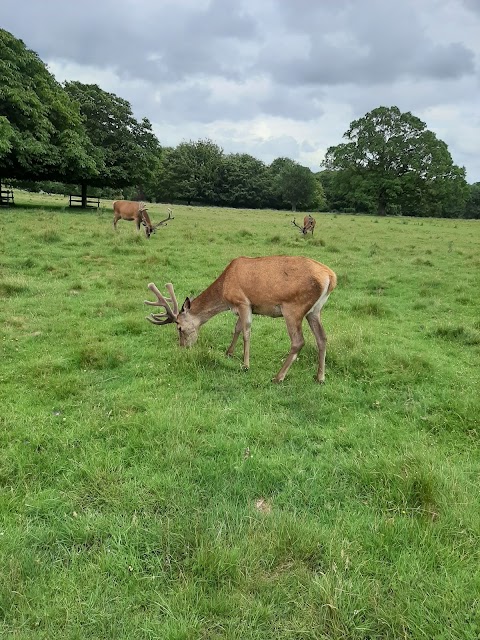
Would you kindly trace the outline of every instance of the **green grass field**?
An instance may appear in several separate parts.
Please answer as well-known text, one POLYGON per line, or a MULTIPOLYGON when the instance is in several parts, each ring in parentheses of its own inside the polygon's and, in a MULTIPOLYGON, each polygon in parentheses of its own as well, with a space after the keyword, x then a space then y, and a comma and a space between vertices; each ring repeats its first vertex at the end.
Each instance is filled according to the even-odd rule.
MULTIPOLYGON (((291 224, 292 213, 174 206, 175 220, 147 241, 131 223, 120 222, 114 234, 110 202, 99 212, 68 211, 63 198, 17 193, 15 210, 0 210, 0 566, 0 637, 27 640, 259 639, 380 639, 477 640, 480 636, 480 484, 479 425, 480 285, 479 222, 472 221, 317 215, 316 235, 303 238, 291 224), (197 345, 180 351, 173 326, 156 327, 146 322, 147 282, 173 282, 180 302, 209 285, 235 256, 306 255, 326 264, 338 274, 338 285, 322 312, 328 341, 325 386, 315 384, 316 356, 314 338, 305 322, 306 345, 281 386, 270 382, 290 348, 283 319, 253 317, 250 371, 241 370, 241 340, 234 359, 223 357, 236 321, 232 314, 220 314, 203 327, 197 345)), ((166 206, 152 206, 153 221, 166 217, 166 206)))

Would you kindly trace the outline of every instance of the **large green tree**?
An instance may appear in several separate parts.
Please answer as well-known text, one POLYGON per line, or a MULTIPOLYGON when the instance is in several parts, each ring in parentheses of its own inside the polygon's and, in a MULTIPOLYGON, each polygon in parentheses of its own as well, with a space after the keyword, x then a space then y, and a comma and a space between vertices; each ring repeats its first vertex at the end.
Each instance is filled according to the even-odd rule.
POLYGON ((270 189, 270 183, 266 165, 261 161, 248 154, 228 154, 223 160, 221 168, 218 190, 219 203, 235 207, 260 208, 265 206, 269 203, 270 189))
POLYGON ((279 179, 280 173, 284 170, 286 166, 291 166, 294 161, 286 157, 278 157, 272 161, 268 168, 268 172, 270 180, 270 189, 269 204, 272 208, 279 209, 284 209, 291 205, 284 200, 282 191, 280 187, 280 183, 279 179))
POLYGON ((97 175, 96 158, 91 144, 86 135, 78 107, 49 72, 36 53, 26 48, 23 42, 4 30, 0 29, 0 177, 31 180, 46 179, 58 179, 68 181, 78 174, 93 177, 97 175))
POLYGON ((166 150, 162 158, 157 181, 157 197, 162 200, 184 200, 188 203, 195 202, 211 204, 216 202, 220 175, 220 169, 223 158, 223 150, 216 144, 208 139, 195 141, 182 142, 176 148, 166 150))
POLYGON ((391 208, 399 207, 408 199, 409 214, 415 208, 430 212, 436 199, 456 191, 459 198, 462 191, 461 183, 465 184, 465 170, 454 165, 446 144, 426 128, 426 124, 409 112, 401 113, 397 106, 376 108, 361 118, 352 122, 344 137, 348 142, 328 148, 324 164, 327 169, 346 172, 347 179, 352 178, 352 197, 356 197, 353 189, 360 188, 375 200, 378 214, 383 215, 391 208))
POLYGON ((299 164, 291 160, 285 159, 277 159, 276 164, 278 171, 275 177, 274 188, 281 197, 282 201, 288 203, 293 211, 299 208, 307 208, 316 206, 316 199, 323 195, 321 192, 323 190, 310 169, 299 164))
POLYGON ((79 181, 82 187, 82 197, 86 199, 87 185, 97 186, 120 187, 135 185, 140 192, 150 183, 158 169, 160 158, 160 145, 152 130, 151 123, 145 118, 138 122, 134 116, 129 102, 111 93, 106 92, 95 84, 85 84, 78 82, 67 82, 64 87, 67 93, 79 106, 89 140, 93 146, 99 173, 94 177, 87 174, 79 174, 79 181))
POLYGON ((316 174, 323 187, 325 196, 327 202, 326 206, 328 210, 333 211, 353 212, 376 213, 377 205, 375 198, 375 194, 371 192, 371 186, 368 181, 364 179, 359 175, 347 170, 324 170, 316 174))
POLYGON ((465 217, 470 218, 480 219, 480 182, 476 182, 468 186, 468 195, 465 210, 465 217))
POLYGON ((320 211, 328 211, 326 196, 324 190, 323 185, 318 175, 314 174, 314 191, 311 199, 307 206, 313 210, 320 211))

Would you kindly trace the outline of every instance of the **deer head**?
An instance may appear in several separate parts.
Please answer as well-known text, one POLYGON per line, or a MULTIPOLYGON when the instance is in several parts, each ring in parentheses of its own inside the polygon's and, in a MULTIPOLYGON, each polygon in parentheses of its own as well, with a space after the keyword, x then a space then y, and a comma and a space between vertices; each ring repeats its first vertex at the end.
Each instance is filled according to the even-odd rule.
POLYGON ((139 210, 142 217, 142 224, 145 228, 145 232, 147 239, 156 232, 157 228, 161 226, 166 226, 167 221, 175 219, 172 215, 172 209, 168 208, 169 213, 168 217, 154 225, 150 220, 145 206, 139 210))
POLYGON ((145 230, 145 234, 148 239, 154 232, 155 234, 155 229, 144 221, 142 221, 142 225, 144 226, 145 230))
POLYGON ((180 346, 185 347, 191 347, 197 340, 200 323, 198 319, 190 314, 191 300, 187 297, 179 312, 179 310, 173 286, 170 282, 165 285, 170 295, 169 299, 163 296, 154 283, 149 283, 148 288, 157 296, 157 301, 149 301, 145 300, 145 304, 152 306, 159 306, 164 308, 165 312, 157 314, 151 314, 145 318, 152 323, 158 325, 163 325, 171 323, 175 323, 177 328, 180 346))
POLYGON ((153 232, 154 234, 154 230, 152 224, 149 217, 147 207, 145 203, 141 202, 138 207, 138 214, 140 218, 142 226, 144 227, 146 236, 148 239, 153 232))

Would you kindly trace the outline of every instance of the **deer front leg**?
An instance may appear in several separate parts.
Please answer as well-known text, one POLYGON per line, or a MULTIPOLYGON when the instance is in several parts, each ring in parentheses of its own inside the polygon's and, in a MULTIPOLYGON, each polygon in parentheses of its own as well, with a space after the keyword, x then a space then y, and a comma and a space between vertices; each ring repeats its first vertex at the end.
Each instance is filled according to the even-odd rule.
POLYGON ((235 347, 239 336, 242 330, 241 320, 240 317, 237 320, 234 330, 232 341, 226 352, 227 357, 232 357, 234 353, 235 347))
POLYGON ((249 369, 250 349, 250 332, 252 316, 251 306, 247 305, 242 305, 238 307, 238 319, 236 324, 232 341, 227 351, 227 356, 232 356, 240 333, 243 333, 244 350, 243 351, 243 367, 245 370, 249 369))
POLYGON ((283 381, 291 365, 297 358, 300 351, 305 343, 302 331, 302 318, 298 318, 294 316, 290 316, 287 309, 284 306, 283 312, 291 342, 291 346, 290 351, 283 365, 278 373, 272 380, 275 384, 283 381))

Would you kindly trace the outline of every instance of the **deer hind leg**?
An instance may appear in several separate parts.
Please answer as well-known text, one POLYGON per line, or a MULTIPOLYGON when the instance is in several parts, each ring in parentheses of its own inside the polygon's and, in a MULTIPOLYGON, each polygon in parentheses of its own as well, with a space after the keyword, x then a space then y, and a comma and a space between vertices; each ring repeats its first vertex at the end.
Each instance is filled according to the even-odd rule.
POLYGON ((117 228, 117 223, 120 217, 117 213, 116 215, 115 213, 113 223, 114 230, 118 229, 117 228))
POLYGON ((325 331, 321 323, 318 312, 310 312, 306 317, 317 343, 318 355, 318 367, 316 379, 318 383, 323 383, 325 379, 325 366, 326 344, 327 339, 325 331))
POLYGON ((302 330, 302 324, 303 316, 299 318, 295 315, 289 315, 288 310, 284 306, 283 312, 291 342, 291 346, 290 351, 281 369, 272 381, 276 383, 283 381, 291 365, 297 358, 300 351, 305 343, 302 330))

